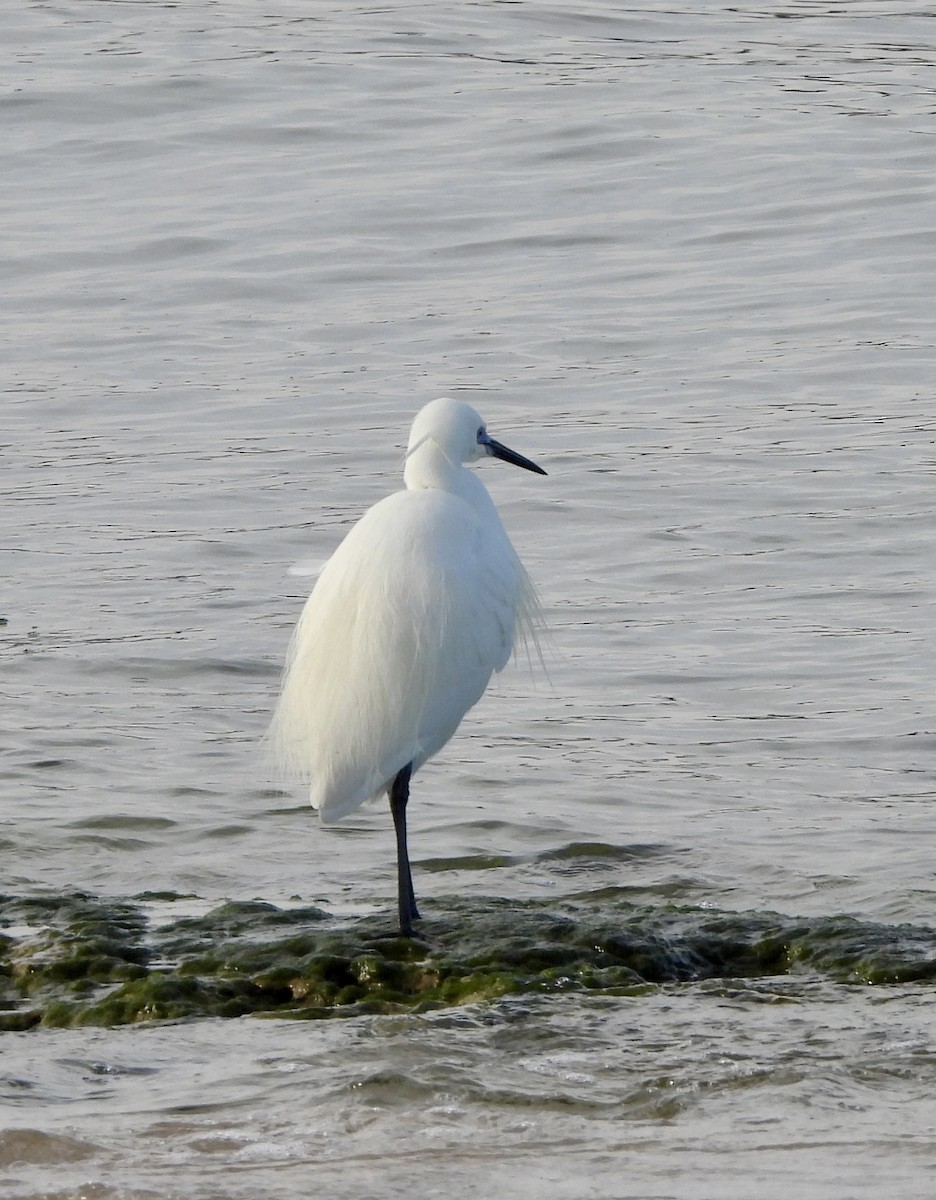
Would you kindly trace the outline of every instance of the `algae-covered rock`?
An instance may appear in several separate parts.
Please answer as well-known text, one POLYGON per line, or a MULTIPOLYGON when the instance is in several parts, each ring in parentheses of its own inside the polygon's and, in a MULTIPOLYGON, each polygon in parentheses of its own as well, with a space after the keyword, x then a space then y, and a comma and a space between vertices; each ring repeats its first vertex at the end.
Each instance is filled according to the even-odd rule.
POLYGON ((790 936, 789 953, 791 962, 804 965, 844 982, 880 985, 932 981, 936 978, 936 936, 929 928, 907 925, 889 926, 868 924, 843 915, 818 919, 790 936))
POLYGON ((657 987, 716 980, 817 977, 858 985, 930 981, 936 978, 936 931, 916 926, 887 926, 841 917, 797 920, 768 913, 724 913, 678 907, 647 908, 605 898, 562 905, 488 898, 435 900, 421 939, 400 938, 390 916, 338 921, 315 907, 279 907, 260 901, 229 901, 200 916, 172 916, 172 896, 111 899, 77 892, 60 896, 0 897, 0 1030, 25 1030, 36 1026, 115 1025, 146 1021, 259 1015, 309 1019, 407 1011, 489 1002, 501 996, 569 992, 632 996, 657 987))

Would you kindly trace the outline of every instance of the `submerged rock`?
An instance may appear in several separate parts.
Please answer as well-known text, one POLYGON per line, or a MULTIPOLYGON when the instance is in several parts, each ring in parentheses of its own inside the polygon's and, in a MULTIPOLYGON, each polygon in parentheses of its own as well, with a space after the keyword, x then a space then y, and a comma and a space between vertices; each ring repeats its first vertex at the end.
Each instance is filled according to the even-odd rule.
POLYGON ((154 1020, 255 1015, 316 1019, 379 1012, 396 1012, 487 1002, 502 996, 568 991, 631 996, 659 986, 710 980, 747 980, 794 976, 862 985, 932 981, 936 976, 936 931, 920 926, 888 926, 841 917, 798 920, 767 913, 718 913, 690 908, 648 908, 607 901, 554 904, 486 898, 433 900, 433 918, 424 923, 425 940, 408 939, 391 932, 391 917, 338 921, 313 907, 280 908, 263 902, 226 902, 200 917, 165 918, 173 898, 160 895, 158 918, 151 897, 109 899, 76 892, 64 896, 0 897, 0 1010, 0 1029, 21 1030, 35 1026, 112 1025, 154 1020))

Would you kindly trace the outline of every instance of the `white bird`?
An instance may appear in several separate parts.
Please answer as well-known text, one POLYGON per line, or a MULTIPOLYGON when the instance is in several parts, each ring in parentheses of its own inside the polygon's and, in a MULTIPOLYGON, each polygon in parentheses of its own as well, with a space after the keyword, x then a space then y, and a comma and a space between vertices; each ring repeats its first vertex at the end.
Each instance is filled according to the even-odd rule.
POLYGON ((468 710, 480 700, 493 673, 508 664, 518 629, 535 640, 539 609, 534 590, 484 485, 465 465, 489 455, 545 476, 542 468, 491 438, 480 415, 466 403, 442 397, 424 406, 412 424, 404 470, 405 488, 377 503, 352 528, 322 570, 296 627, 269 736, 272 751, 286 774, 310 782, 310 799, 325 824, 338 820, 385 790, 389 796, 397 843, 399 925, 402 934, 413 936, 412 920, 418 917, 407 848, 406 811, 411 775, 448 742, 468 710))

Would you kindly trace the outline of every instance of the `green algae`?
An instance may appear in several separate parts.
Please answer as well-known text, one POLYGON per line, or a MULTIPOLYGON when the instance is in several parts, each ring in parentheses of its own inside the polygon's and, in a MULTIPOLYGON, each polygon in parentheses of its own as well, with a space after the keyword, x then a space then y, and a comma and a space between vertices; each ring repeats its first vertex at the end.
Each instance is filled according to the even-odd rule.
POLYGON ((568 992, 636 996, 660 986, 721 980, 731 988, 746 980, 825 979, 856 986, 930 983, 936 978, 936 931, 920 926, 890 926, 841 917, 798 919, 767 913, 723 913, 677 906, 642 907, 605 899, 562 904, 487 898, 434 900, 423 940, 398 937, 388 916, 339 921, 315 907, 280 907, 261 901, 229 901, 200 916, 172 916, 173 902, 192 899, 165 894, 114 900, 76 892, 58 896, 0 897, 0 1030, 256 1015, 306 1019, 413 1011, 494 1001, 500 997, 568 992))

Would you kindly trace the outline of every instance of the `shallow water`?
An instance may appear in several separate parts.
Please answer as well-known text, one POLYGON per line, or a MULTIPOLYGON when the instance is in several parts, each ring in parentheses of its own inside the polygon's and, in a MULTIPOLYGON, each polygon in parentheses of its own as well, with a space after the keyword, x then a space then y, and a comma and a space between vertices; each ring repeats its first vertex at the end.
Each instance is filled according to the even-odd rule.
MULTIPOLYGON (((469 398, 508 444, 544 464, 545 481, 490 464, 480 469, 543 596, 555 643, 548 679, 522 664, 505 675, 415 787, 410 838, 425 910, 449 896, 566 902, 579 897, 813 918, 846 912, 880 926, 934 923, 934 723, 933 320, 936 249, 933 17, 915 6, 867 2, 750 6, 638 4, 301 5, 25 4, 5 20, 3 391, 2 849, 6 892, 27 896, 76 889, 110 898, 162 893, 166 915, 207 911, 224 898, 321 905, 339 923, 390 908, 394 874, 388 815, 376 807, 329 831, 267 772, 258 752, 290 630, 310 581, 288 567, 322 561, 363 508, 396 486, 409 419, 424 401, 443 392, 469 398)), ((314 1183, 336 1196, 423 1194, 597 1196, 628 1196, 871 1195, 884 1179, 895 1197, 927 1195, 932 1171, 934 1030, 929 989, 798 979, 776 992, 696 981, 633 996, 541 995, 440 1012, 297 1024, 252 1020, 3 1034, 1 1162, 10 1196, 300 1196, 314 1183)))

